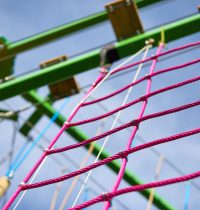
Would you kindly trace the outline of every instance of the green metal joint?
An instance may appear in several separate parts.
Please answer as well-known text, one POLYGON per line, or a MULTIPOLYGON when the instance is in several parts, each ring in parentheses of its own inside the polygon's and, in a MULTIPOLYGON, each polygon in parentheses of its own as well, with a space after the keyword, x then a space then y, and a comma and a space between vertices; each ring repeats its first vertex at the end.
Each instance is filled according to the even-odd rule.
MULTIPOLYGON (((100 48, 89 53, 84 54, 73 59, 43 69, 43 71, 34 72, 20 77, 12 80, 0 85, 0 100, 2 100, 25 92, 48 84, 63 80, 72 76, 89 70, 98 66, 100 62, 100 48)), ((163 26, 165 33, 165 38, 167 42, 172 41, 196 32, 200 31, 200 14, 197 14, 188 18, 163 26)), ((115 46, 118 51, 121 59, 136 52, 144 46, 144 42, 150 38, 154 38, 157 44, 160 40, 161 28, 155 29, 145 33, 122 41, 115 44, 115 46)))
MULTIPOLYGON (((4 80, 4 78, 9 76, 13 74, 14 68, 14 66, 15 56, 10 56, 12 57, 9 57, 1 62, 0 63, 0 79, 3 80, 4 80)), ((6 55, 8 52, 7 46, 9 45, 9 41, 4 37, 0 37, 0 57, 6 55)))
MULTIPOLYGON (((70 128, 65 131, 77 141, 80 142, 85 140, 89 138, 87 135, 82 132, 79 128, 75 127, 70 128)), ((157 207, 162 210, 176 210, 172 206, 157 194, 155 194, 153 204, 157 207)), ((123 179, 129 184, 132 185, 136 185, 144 183, 135 175, 127 169, 126 168, 123 179)), ((50 118, 56 111, 48 102, 41 103, 43 104, 37 108, 50 118)), ((32 103, 40 103, 44 100, 34 91, 31 91, 23 96, 24 98, 32 103)), ((114 173, 118 174, 118 173, 120 169, 120 163, 117 161, 113 161, 107 164, 107 165, 114 173)), ((55 123, 60 126, 63 126, 63 123, 67 120, 60 114, 57 119, 55 123)), ((95 143, 94 146, 93 155, 97 156, 100 150, 100 146, 95 143)), ((138 193, 140 193, 147 199, 148 199, 150 194, 150 190, 145 190, 140 192, 138 193)), ((100 159, 104 159, 110 157, 110 154, 104 150, 101 154, 100 159)), ((88 145, 84 147, 86 147, 88 150, 89 146, 90 145, 88 145)))

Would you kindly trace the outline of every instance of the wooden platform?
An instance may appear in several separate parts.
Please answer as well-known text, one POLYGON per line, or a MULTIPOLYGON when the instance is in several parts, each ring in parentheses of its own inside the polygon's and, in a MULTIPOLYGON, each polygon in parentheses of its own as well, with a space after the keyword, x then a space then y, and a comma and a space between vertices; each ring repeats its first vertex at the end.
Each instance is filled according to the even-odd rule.
POLYGON ((116 0, 116 1, 106 4, 105 7, 107 11, 108 16, 112 24, 116 36, 118 40, 122 40, 130 37, 144 32, 143 27, 141 21, 139 17, 138 10, 136 5, 133 1, 129 0, 116 0))
MULTIPOLYGON (((49 89, 51 93, 53 100, 56 100, 61 99, 65 97, 74 95, 75 94, 79 93, 79 87, 74 77, 73 77, 66 79, 66 80, 49 85, 49 89)), ((67 56, 63 55, 58 57, 57 57, 41 63, 40 66, 41 69, 54 65, 67 60, 67 56)))

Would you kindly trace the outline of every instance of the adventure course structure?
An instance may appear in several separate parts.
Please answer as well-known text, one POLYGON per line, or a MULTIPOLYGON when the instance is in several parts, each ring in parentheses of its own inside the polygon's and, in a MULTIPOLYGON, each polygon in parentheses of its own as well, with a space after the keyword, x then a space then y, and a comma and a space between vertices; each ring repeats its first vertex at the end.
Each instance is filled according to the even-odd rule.
MULTIPOLYGON (((175 43, 175 47, 169 44, 174 41, 200 32, 200 17, 198 4, 195 14, 150 30, 145 30, 139 14, 139 9, 161 2, 161 0, 115 0, 105 5, 105 11, 63 25, 15 42, 9 42, 4 36, 0 37, 0 99, 7 109, 1 108, 0 112, 1 124, 5 122, 13 123, 14 127, 11 142, 11 148, 3 148, 0 157, 0 165, 9 164, 6 174, 0 173, 0 195, 3 210, 12 209, 32 209, 31 202, 39 209, 124 209, 150 209, 173 210, 180 208, 176 203, 177 199, 182 201, 184 210, 189 209, 190 195, 194 189, 194 205, 196 210, 200 204, 199 200, 200 186, 199 181, 200 169, 193 166, 194 162, 199 160, 197 140, 200 132, 199 109, 200 102, 199 95, 200 39, 187 42, 175 43), (109 21, 116 37, 115 42, 104 45, 97 49, 85 52, 73 57, 62 55, 40 62, 38 70, 17 76, 14 72, 15 61, 18 54, 43 45, 105 21, 109 21), (30 104, 17 110, 15 104, 11 106, 6 100, 19 95, 30 104), (90 77, 85 76, 87 85, 83 87, 84 82, 77 80, 79 75, 99 66, 99 71, 90 77), (191 150, 191 159, 185 154, 178 158, 184 144, 189 152, 192 143, 198 151, 191 150), (44 97, 40 95, 38 89, 48 85, 48 94, 44 97), (16 141, 16 137, 19 132, 26 139, 25 143, 16 141), (137 177, 134 169, 135 165, 142 168, 137 177), (40 122, 43 116, 50 118, 46 124, 40 122), (20 115, 31 110, 30 114, 26 119, 20 115), (166 148, 174 157, 169 157, 164 154, 166 148), (23 172, 24 179, 14 177, 23 172), (155 154, 157 158, 150 156, 149 151, 155 154), (186 171, 181 168, 184 164, 188 167, 186 171), (181 160, 179 166, 173 159, 181 160), (32 132, 36 129, 37 135, 33 137, 32 132), (50 129, 53 124, 59 126, 54 129, 50 129), (69 113, 61 115, 66 108, 69 113), (35 127, 39 122, 40 131, 35 127), (88 136, 83 130, 88 131, 88 136), (48 138, 44 135, 48 132, 48 138)), ((2 128, 2 141, 5 139, 2 128)))

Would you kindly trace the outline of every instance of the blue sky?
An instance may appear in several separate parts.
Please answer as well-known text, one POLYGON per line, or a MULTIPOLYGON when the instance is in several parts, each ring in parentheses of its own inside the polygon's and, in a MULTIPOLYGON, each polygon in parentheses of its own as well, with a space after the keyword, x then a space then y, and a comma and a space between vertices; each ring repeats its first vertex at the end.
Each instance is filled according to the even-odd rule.
MULTIPOLYGON (((103 10, 104 4, 110 1, 86 0, 82 1, 74 0, 63 0, 57 1, 53 0, 33 1, 18 0, 14 2, 10 0, 1 0, 0 15, 0 33, 12 42, 67 22, 72 21, 103 10)), ((20 74, 36 68, 40 62, 62 54, 73 55, 114 40, 115 36, 109 23, 107 22, 77 33, 60 40, 18 55, 16 60, 15 73, 20 74)), ((141 125, 134 144, 141 144, 139 136, 148 141, 199 127, 199 106, 190 110, 145 122, 141 125)), ((198 0, 167 0, 139 10, 145 30, 165 23, 197 12, 198 0)), ((193 172, 199 170, 199 160, 200 156, 199 149, 198 135, 184 139, 184 141, 166 144, 155 148, 186 173, 193 172)), ((149 102, 145 114, 152 113, 194 101, 199 99, 199 81, 191 85, 153 97, 149 102)), ((127 167, 145 182, 153 180, 158 157, 149 149, 130 156, 127 167)), ((48 209, 56 185, 30 191, 23 199, 18 209, 48 209)), ((152 91, 160 88, 199 75, 199 64, 187 68, 187 71, 182 71, 166 74, 153 79, 152 91)), ((178 209, 183 209, 185 187, 185 183, 162 188, 155 190, 178 209)), ((24 177, 41 154, 41 150, 35 149, 20 168, 16 174, 9 191, 7 197, 11 196, 18 184, 24 177)), ((93 96, 98 98, 107 92, 111 92, 131 81, 134 71, 105 83, 93 96)), ((10 148, 13 126, 12 121, 4 121, 0 124, 1 136, 0 158, 4 156, 10 148)), ((199 48, 187 53, 174 56, 167 60, 158 62, 156 70, 189 61, 199 57, 199 48)), ((112 136, 106 148, 111 155, 124 148, 129 135, 128 131, 122 131, 112 136)), ((131 209, 145 209, 147 202, 143 197, 136 193, 131 193, 117 198, 126 205, 131 209)), ((113 185, 116 175, 104 166, 95 171, 93 176, 109 191, 113 185)), ((52 160, 48 159, 36 180, 37 181, 61 175, 61 167, 56 164, 52 160)), ((97 77, 98 68, 76 76, 81 87, 91 83, 97 77)), ((75 117, 74 121, 94 116, 103 112, 97 104, 89 109, 85 108, 75 117)), ((199 40, 200 33, 195 34, 167 44, 168 49, 199 40)), ((200 191, 192 186, 189 209, 196 210, 200 205, 199 201, 200 191)), ((121 119, 126 122, 136 117, 140 108, 141 103, 123 112, 121 119)), ((25 100, 18 96, 5 101, 15 110, 28 104, 25 100)), ((160 177, 162 179, 180 176, 164 162, 160 177)), ((83 96, 82 93, 71 98, 67 108, 62 112, 64 116, 68 117, 71 110, 83 96)), ((120 105, 125 93, 103 103, 109 110, 120 105)), ((97 122, 93 124, 85 125, 79 127, 92 137, 101 122, 97 122)), ((85 153, 85 149, 79 149, 68 154, 76 163, 80 162, 82 157, 85 153)), ((129 100, 136 98, 144 93, 145 83, 135 88, 129 100)), ((69 144, 75 141, 65 134, 58 141, 58 146, 69 144)), ((51 140, 60 129, 54 124, 45 136, 51 140)), ((19 132, 17 136, 15 154, 26 140, 19 132)), ((57 208, 72 180, 64 183, 56 208, 57 208)), ((35 127, 40 131, 48 122, 48 118, 44 116, 35 127)), ((73 164, 59 155, 58 159, 71 170, 75 170, 73 164)), ((20 125, 35 110, 33 108, 21 114, 20 125)), ((103 191, 90 181, 87 188, 94 189, 99 195, 103 191)), ((70 198, 67 208, 71 205, 80 187, 80 183, 70 198)), ((0 175, 4 175, 8 166, 7 161, 0 169, 0 175)), ((48 90, 46 86, 38 90, 41 95, 45 96, 48 90)), ((109 117, 104 130, 109 129, 113 120, 109 117)), ((124 209, 114 200, 113 205, 118 209, 124 209)), ((141 76, 148 72, 149 66, 143 68, 141 76)), ((89 198, 96 196, 93 191, 89 190, 89 198)), ((103 205, 98 205, 87 209, 99 209, 103 205)), ((62 102, 62 100, 55 103, 57 109, 62 102)), ((119 188, 128 186, 124 181, 119 188)), ((37 134, 32 130, 31 135, 36 138, 37 134)), ((46 143, 43 139, 40 143, 46 147, 46 143)), ((5 104, 1 103, 1 108, 5 108, 5 104)), ((89 163, 95 160, 92 156, 89 163)), ((200 185, 198 178, 195 182, 200 185)), ((155 53, 155 48, 150 53, 155 53)), ((82 196, 80 202, 84 201, 82 196)))

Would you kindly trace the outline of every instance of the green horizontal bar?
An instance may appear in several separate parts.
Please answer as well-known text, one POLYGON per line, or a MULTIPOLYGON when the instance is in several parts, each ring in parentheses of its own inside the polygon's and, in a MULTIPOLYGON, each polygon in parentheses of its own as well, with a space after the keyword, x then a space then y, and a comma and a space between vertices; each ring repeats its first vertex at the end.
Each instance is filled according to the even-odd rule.
MULTIPOLYGON (((89 137, 82 132, 79 128, 75 127, 70 128, 65 131, 77 141, 80 142, 85 140, 89 138, 89 137)), ((157 194, 155 194, 153 204, 162 210, 175 210, 172 206, 157 194)), ((130 171, 126 169, 123 179, 129 184, 131 185, 135 185, 142 184, 142 181, 135 175, 130 171)), ((24 95, 23 97, 27 100, 34 104, 43 102, 44 100, 34 91, 30 91, 30 92, 24 95)), ((44 103, 42 103, 42 105, 38 107, 39 110, 45 114, 51 119, 52 115, 57 111, 47 102, 44 103)), ((107 165, 111 170, 117 174, 118 174, 120 167, 120 163, 117 161, 113 161, 107 164, 107 165)), ((63 123, 67 120, 61 115, 59 115, 55 122, 55 123, 61 127, 63 126, 63 123)), ((93 155, 97 156, 101 148, 99 145, 95 144, 94 147, 93 155)), ((151 190, 145 190, 140 192, 138 193, 140 193, 147 199, 149 199, 150 191, 151 190)), ((110 154, 104 150, 101 154, 100 159, 104 159, 111 156, 110 155, 110 154)), ((89 149, 89 145, 85 147, 89 149)))
POLYGON ((23 52, 42 45, 55 40, 63 37, 70 34, 93 25, 103 22, 103 21, 107 20, 107 16, 106 12, 100 12, 100 13, 84 18, 52 29, 46 31, 24 39, 23 40, 12 43, 7 46, 7 53, 13 55, 23 52))
MULTIPOLYGON (((0 85, 0 100, 1 100, 21 94, 33 89, 68 78, 79 73, 81 73, 93 68, 99 66, 100 60, 100 49, 98 49, 93 51, 77 57, 73 59, 45 68, 41 71, 34 72, 20 77, 7 82, 0 85)), ((197 14, 179 21, 163 26, 165 33, 165 38, 167 42, 172 41, 196 32, 200 31, 200 14, 197 14)), ((125 40, 117 43, 115 45, 121 58, 123 58, 134 53, 143 47, 144 43, 147 39, 152 38, 156 40, 157 43, 160 39, 160 29, 158 28, 150 31, 144 34, 139 35, 125 40)))
MULTIPOLYGON (((93 15, 68 23, 40 33, 29 37, 24 39, 7 45, 7 50, 1 57, 0 55, 1 60, 4 56, 11 55, 15 55, 38 46, 40 46, 47 43, 63 37, 70 34, 94 25, 105 21, 108 19, 106 11, 104 11, 93 15)), ((138 7, 141 8, 149 5, 164 0, 137 0, 135 1, 138 7)))

